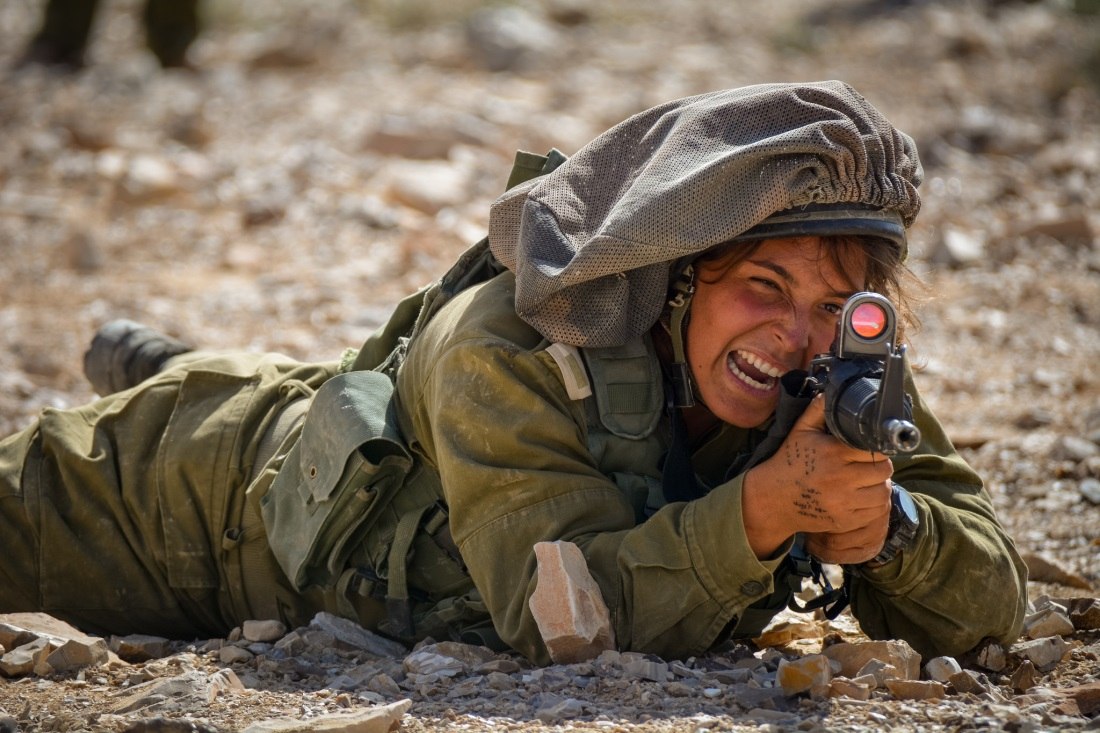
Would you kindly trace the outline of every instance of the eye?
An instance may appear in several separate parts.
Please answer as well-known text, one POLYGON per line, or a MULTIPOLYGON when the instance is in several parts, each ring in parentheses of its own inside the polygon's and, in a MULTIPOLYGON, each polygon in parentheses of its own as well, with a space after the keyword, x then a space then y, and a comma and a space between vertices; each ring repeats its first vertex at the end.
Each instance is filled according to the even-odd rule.
POLYGON ((822 306, 828 313, 835 316, 839 316, 842 311, 843 307, 843 303, 827 303, 822 306))
POLYGON ((776 290, 782 290, 776 281, 763 277, 754 277, 750 279, 755 283, 756 283, 768 288, 776 290))

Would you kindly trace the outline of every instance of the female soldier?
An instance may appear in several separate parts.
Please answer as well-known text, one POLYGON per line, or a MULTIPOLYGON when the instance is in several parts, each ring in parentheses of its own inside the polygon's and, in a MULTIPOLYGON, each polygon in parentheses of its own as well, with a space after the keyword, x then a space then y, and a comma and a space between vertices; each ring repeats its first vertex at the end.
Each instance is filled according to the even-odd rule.
POLYGON ((636 115, 595 139, 567 161, 552 154, 533 179, 513 186, 492 208, 488 240, 471 250, 442 280, 399 306, 389 324, 342 364, 301 365, 281 357, 190 353, 172 356, 152 378, 133 384, 175 352, 141 329, 101 335, 89 354, 89 373, 112 375, 110 388, 130 387, 79 410, 45 412, 36 426, 0 444, 0 525, 11 551, 1 567, 0 610, 42 609, 94 629, 184 635, 222 633, 246 618, 277 616, 294 625, 320 609, 334 610, 404 640, 448 634, 509 646, 542 663, 550 658, 528 604, 538 579, 533 545, 559 539, 577 544, 609 607, 618 647, 675 657, 699 654, 725 638, 756 634, 800 584, 797 544, 821 561, 844 564, 854 614, 871 637, 907 639, 921 654, 962 653, 986 637, 1015 640, 1025 606, 1025 571, 978 478, 960 458, 906 376, 921 443, 914 452, 892 457, 851 448, 826 431, 820 398, 791 424, 776 419, 781 377, 830 349, 841 307, 852 293, 870 289, 899 300, 907 229, 918 212, 921 170, 913 143, 846 84, 827 83, 747 87, 678 100, 636 115), (779 450, 757 450, 774 424, 779 450))

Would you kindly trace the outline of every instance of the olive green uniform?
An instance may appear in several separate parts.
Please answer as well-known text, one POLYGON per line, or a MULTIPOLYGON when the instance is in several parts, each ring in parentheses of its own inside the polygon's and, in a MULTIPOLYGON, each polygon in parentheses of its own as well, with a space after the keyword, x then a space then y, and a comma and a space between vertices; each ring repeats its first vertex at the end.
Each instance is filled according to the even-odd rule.
MULTIPOLYGON (((748 606, 770 595, 780 558, 759 562, 748 546, 741 517, 741 476, 723 479, 732 459, 759 441, 759 432, 725 427, 693 447, 693 466, 711 492, 696 501, 664 505, 658 464, 668 445, 668 420, 630 427, 630 409, 613 414, 607 393, 573 400, 545 339, 516 316, 511 306, 515 277, 507 273, 460 294, 432 320, 411 347, 397 378, 397 419, 415 458, 415 481, 436 487, 448 508, 451 533, 502 640, 536 661, 549 661, 527 602, 537 582, 533 544, 544 539, 578 543, 610 609, 620 647, 675 657, 699 654, 731 632, 748 606)), ((258 445, 280 408, 308 396, 336 371, 335 365, 305 365, 273 356, 186 356, 140 387, 70 411, 46 410, 37 426, 0 443, 0 529, 9 551, 0 569, 0 611, 41 609, 95 629, 183 636, 221 634, 247 618, 273 616, 299 624, 317 610, 347 611, 332 590, 295 592, 267 547, 299 539, 266 536, 256 505, 244 499, 249 477, 260 475, 253 493, 261 495, 272 474, 257 472, 258 445)), ((913 493, 922 512, 918 540, 900 558, 854 579, 853 609, 871 636, 906 639, 925 654, 964 652, 986 636, 1012 640, 1022 621, 1025 572, 978 479, 953 450, 939 425, 917 398, 914 412, 925 439, 917 453, 895 459, 895 479, 913 493)), ((639 384, 654 376, 651 397, 663 405, 663 389, 656 363, 647 367, 641 358, 639 384)), ((378 603, 358 600, 362 620, 373 627, 381 617, 378 603)), ((413 590, 432 594, 416 567, 417 553, 410 560, 413 590)), ((633 414, 652 414, 642 403, 633 414)))
MULTIPOLYGON (((411 348, 397 380, 403 426, 412 447, 441 475, 454 538, 504 640, 531 658, 546 662, 547 656, 527 602, 537 582, 533 544, 547 539, 577 542, 611 612, 617 641, 622 647, 674 657, 702 654, 753 603, 770 594, 778 560, 758 561, 748 545, 741 515, 741 475, 723 480, 732 459, 759 441, 759 433, 727 426, 693 448, 692 464, 704 483, 714 487, 703 499, 663 506, 658 465, 667 447, 667 420, 639 440, 616 439, 601 422, 596 396, 577 401, 567 396, 560 368, 546 352, 547 341, 516 317, 510 306, 514 280, 509 273, 484 286, 462 294, 436 317, 411 348)), ((900 557, 878 569, 861 571, 853 586, 853 608, 863 628, 875 638, 905 638, 925 654, 965 652, 987 635, 1011 641, 1018 634, 1024 611, 1025 570, 999 522, 980 480, 958 455, 910 385, 923 442, 916 453, 895 457, 895 480, 914 494, 922 516, 917 542, 900 557)))
MULTIPOLYGON (((296 625, 325 608, 402 638, 448 634, 501 642, 542 663, 549 657, 527 603, 537 583, 534 543, 561 539, 578 544, 610 610, 619 647, 677 657, 699 654, 732 634, 754 635, 786 601, 786 546, 776 558, 759 561, 748 546, 741 511, 742 477, 735 468, 761 442, 762 432, 725 426, 686 448, 706 495, 691 501, 665 503, 663 460, 678 455, 667 410, 665 377, 648 334, 668 301, 673 261, 689 260, 779 213, 814 203, 854 202, 894 217, 897 232, 916 216, 921 170, 914 146, 849 86, 828 82, 808 85, 761 85, 678 100, 639 114, 605 133, 544 177, 514 186, 492 206, 488 236, 425 297, 403 301, 389 327, 369 339, 349 368, 300 364, 274 356, 185 354, 143 385, 76 410, 45 412, 37 425, 0 443, 0 533, 7 551, 0 565, 0 612, 41 609, 92 628, 183 636, 222 633, 247 618, 276 616, 296 625)), ((909 376, 906 386, 923 439, 916 452, 894 458, 895 479, 913 495, 921 518, 915 541, 881 568, 852 570, 852 610, 871 637, 907 639, 921 654, 961 654, 986 637, 1012 642, 1021 628, 1026 597, 1024 565, 994 515, 989 497, 921 401, 909 376)))

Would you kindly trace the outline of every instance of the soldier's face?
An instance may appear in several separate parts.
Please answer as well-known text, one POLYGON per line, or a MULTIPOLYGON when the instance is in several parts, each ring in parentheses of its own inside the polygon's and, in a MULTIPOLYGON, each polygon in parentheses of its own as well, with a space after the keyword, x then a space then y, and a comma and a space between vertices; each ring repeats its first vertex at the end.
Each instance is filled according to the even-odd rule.
POLYGON ((687 334, 687 357, 702 401, 721 421, 742 427, 755 427, 769 418, 778 403, 781 375, 793 369, 807 369, 813 356, 828 351, 835 335, 836 324, 844 301, 862 288, 867 264, 860 250, 850 247, 838 258, 816 237, 765 240, 746 258, 729 265, 725 257, 697 264, 697 289, 692 301, 687 334))

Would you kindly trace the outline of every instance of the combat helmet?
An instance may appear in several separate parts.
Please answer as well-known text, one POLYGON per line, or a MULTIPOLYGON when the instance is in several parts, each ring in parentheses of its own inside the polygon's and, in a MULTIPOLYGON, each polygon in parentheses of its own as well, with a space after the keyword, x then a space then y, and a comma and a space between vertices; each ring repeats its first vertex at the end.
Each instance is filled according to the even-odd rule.
MULTIPOLYGON (((872 235, 906 255, 906 232, 921 207, 917 192, 923 173, 913 140, 886 120, 862 95, 843 82, 765 84, 709 93, 672 101, 632 116, 591 141, 551 173, 510 189, 494 203, 490 213, 489 245, 496 257, 516 275, 516 312, 549 340, 584 347, 618 346, 648 330, 659 319, 684 265, 713 247, 733 241, 808 235, 872 235)), ((683 363, 683 337, 678 326, 671 330, 677 361, 683 363)))

